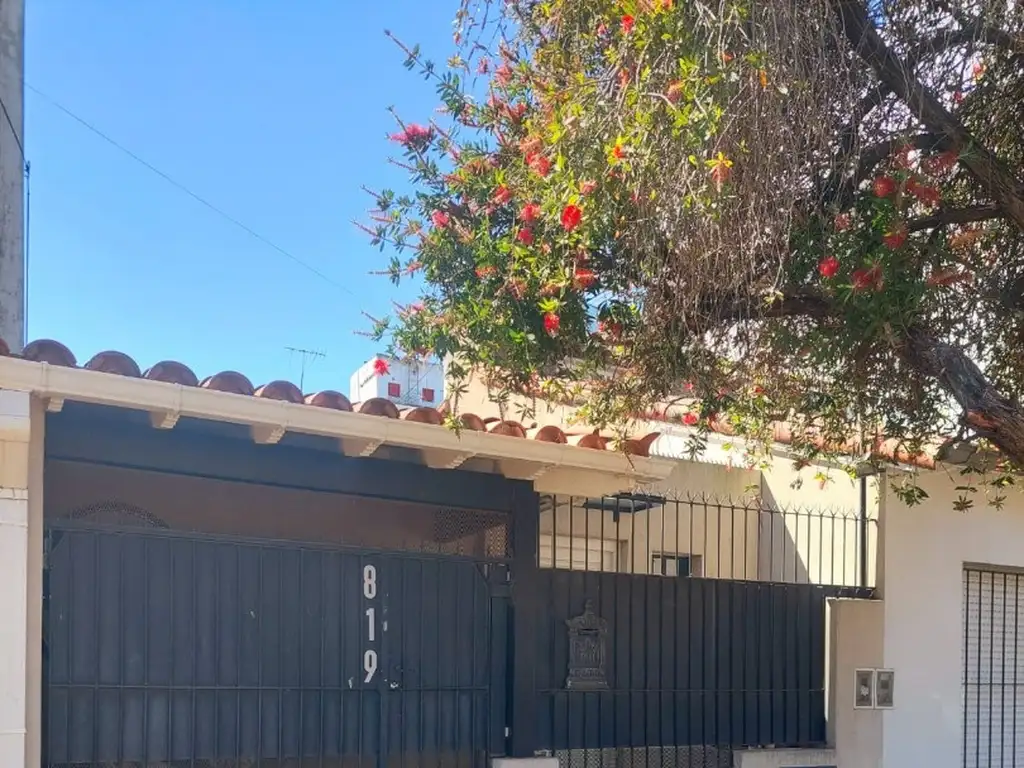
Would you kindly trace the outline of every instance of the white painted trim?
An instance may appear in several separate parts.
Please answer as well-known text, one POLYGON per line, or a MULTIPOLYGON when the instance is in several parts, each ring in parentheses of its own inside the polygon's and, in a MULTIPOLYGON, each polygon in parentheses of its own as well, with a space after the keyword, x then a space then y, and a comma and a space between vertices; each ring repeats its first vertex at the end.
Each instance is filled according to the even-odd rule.
POLYGON ((67 400, 139 410, 157 414, 161 427, 183 416, 253 426, 257 437, 286 431, 344 439, 350 438, 418 449, 452 451, 462 456, 517 460, 548 469, 563 468, 620 476, 640 483, 666 479, 677 462, 673 459, 632 457, 624 454, 466 430, 457 433, 439 426, 233 394, 200 388, 9 358, 0 358, 0 389, 24 391, 51 401, 67 400))

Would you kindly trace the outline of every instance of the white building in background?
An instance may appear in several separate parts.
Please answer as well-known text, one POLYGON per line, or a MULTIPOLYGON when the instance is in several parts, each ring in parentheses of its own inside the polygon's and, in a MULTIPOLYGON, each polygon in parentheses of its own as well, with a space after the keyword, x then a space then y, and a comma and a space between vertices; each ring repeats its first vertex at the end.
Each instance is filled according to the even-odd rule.
POLYGON ((403 361, 379 355, 367 361, 351 376, 349 397, 352 402, 363 402, 372 398, 385 398, 398 405, 414 407, 437 407, 444 401, 444 368, 439 362, 414 359, 403 361))

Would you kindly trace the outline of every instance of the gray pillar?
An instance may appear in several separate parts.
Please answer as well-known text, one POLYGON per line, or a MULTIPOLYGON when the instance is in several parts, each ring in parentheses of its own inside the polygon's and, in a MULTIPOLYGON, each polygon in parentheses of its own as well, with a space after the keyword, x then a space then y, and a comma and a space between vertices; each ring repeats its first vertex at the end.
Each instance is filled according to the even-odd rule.
POLYGON ((3 107, 0 111, 0 336, 13 351, 20 352, 24 342, 25 275, 24 270, 24 172, 25 160, 23 155, 24 117, 24 0, 0 0, 0 101, 3 107))

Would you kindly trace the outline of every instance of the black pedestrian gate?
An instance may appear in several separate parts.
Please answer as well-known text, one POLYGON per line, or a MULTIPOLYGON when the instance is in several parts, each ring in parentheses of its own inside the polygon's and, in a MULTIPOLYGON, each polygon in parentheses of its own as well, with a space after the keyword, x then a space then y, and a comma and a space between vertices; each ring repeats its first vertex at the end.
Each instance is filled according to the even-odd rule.
POLYGON ((408 765, 474 768, 505 752, 507 638, 509 617, 508 566, 502 558, 471 558, 413 551, 373 551, 287 542, 232 539, 163 530, 114 529, 60 521, 49 525, 46 581, 44 765, 51 766, 292 766, 398 768, 408 765))

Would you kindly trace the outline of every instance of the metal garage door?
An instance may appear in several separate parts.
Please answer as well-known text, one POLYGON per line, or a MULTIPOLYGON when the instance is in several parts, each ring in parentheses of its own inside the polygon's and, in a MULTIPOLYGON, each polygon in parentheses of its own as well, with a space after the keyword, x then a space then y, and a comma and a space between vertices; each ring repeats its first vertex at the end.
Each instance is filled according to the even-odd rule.
POLYGON ((121 529, 50 523, 46 581, 45 766, 264 766, 482 768, 492 756, 504 754, 508 613, 508 568, 504 562, 413 552, 385 552, 155 530, 121 529))
POLYGON ((1021 574, 970 566, 963 570, 963 646, 962 669, 963 699, 963 767, 968 768, 1024 768, 1024 626, 1024 597, 1021 574))

